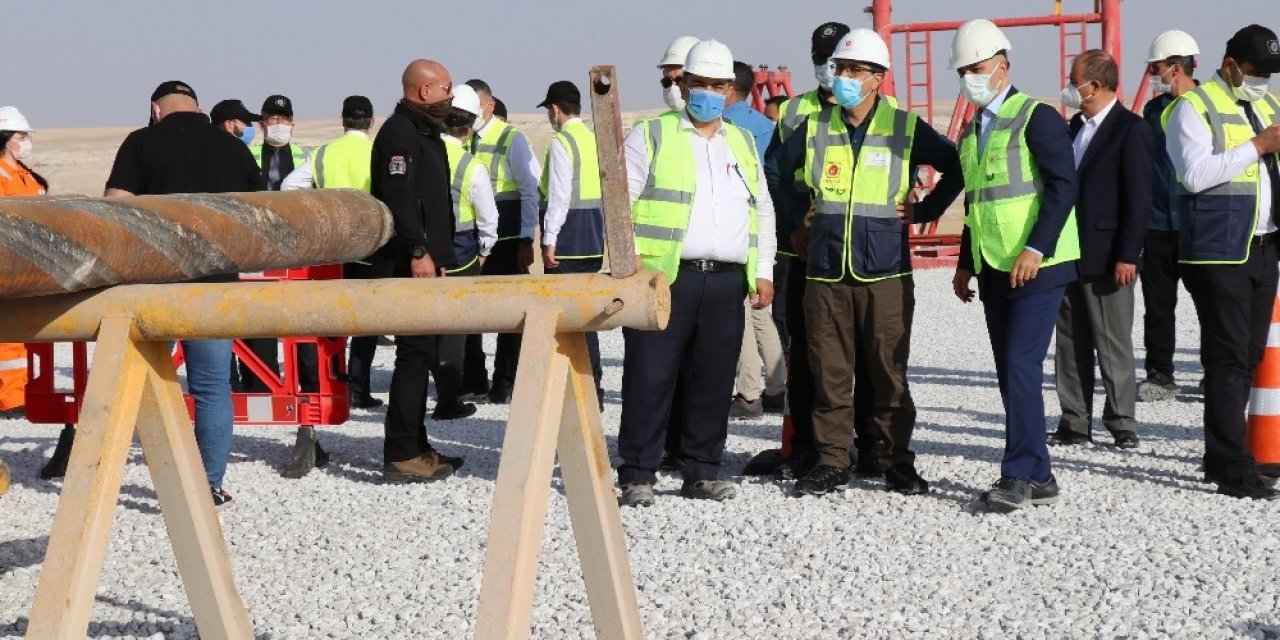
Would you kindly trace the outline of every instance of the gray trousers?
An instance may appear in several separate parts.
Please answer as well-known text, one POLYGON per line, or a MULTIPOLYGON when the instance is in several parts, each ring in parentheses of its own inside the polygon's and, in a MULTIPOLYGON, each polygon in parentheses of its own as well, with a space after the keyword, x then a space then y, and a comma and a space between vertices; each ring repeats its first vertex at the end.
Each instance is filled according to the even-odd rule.
POLYGON ((1083 434, 1090 434, 1095 378, 1095 357, 1101 371, 1106 398, 1102 416, 1103 426, 1113 434, 1120 431, 1136 431, 1135 409, 1137 392, 1132 334, 1135 309, 1134 285, 1118 288, 1111 277, 1078 280, 1068 286, 1057 317, 1055 359, 1057 378, 1057 392, 1061 407, 1060 428, 1083 434))

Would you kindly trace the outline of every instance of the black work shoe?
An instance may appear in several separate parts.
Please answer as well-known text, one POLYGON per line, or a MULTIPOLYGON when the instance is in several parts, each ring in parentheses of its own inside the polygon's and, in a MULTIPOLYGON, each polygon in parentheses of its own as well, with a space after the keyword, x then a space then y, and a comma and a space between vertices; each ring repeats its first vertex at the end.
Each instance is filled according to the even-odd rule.
POLYGON ((849 478, 849 471, 828 465, 820 465, 795 483, 794 492, 797 496, 812 495, 823 495, 840 489, 847 485, 849 478))
POLYGON ((904 495, 919 495, 927 493, 929 489, 928 482, 922 478, 912 464, 895 464, 883 470, 887 490, 904 495))
POLYGON ((758 398, 754 401, 746 400, 744 396, 739 394, 734 396, 730 406, 729 417, 732 419, 748 419, 757 418, 763 416, 764 410, 762 400, 758 398))
POLYGON ((1136 433, 1132 431, 1118 431, 1113 434, 1115 446, 1121 449, 1134 449, 1138 448, 1140 442, 1136 433))
POLYGON ((499 386, 495 386, 488 391, 487 398, 489 404, 509 404, 510 402, 512 393, 510 389, 504 388, 499 386))
POLYGON ((700 499, 722 501, 736 498, 738 493, 737 487, 734 483, 724 480, 699 480, 691 482, 685 481, 680 492, 682 497, 692 499, 700 499))
POLYGON ((1059 495, 1059 488, 1056 481, 1056 477, 1051 474, 1047 480, 1039 483, 1033 481, 1029 482, 1031 491, 1029 500, 1032 505, 1049 505, 1057 502, 1059 495))
POLYGON ((879 478, 885 475, 886 471, 880 462, 879 457, 879 448, 871 448, 873 449, 858 450, 856 456, 856 462, 853 469, 854 474, 862 478, 870 479, 879 478))
POLYGON ((1032 490, 1031 485, 1028 481, 1010 477, 1001 477, 990 490, 984 493, 980 499, 992 510, 998 512, 1010 512, 1025 507, 1030 503, 1032 490))
POLYGON ((371 409, 383 406, 384 402, 380 399, 368 394, 351 393, 350 398, 350 406, 354 408, 363 409, 371 409))
POLYGON ((795 450, 790 457, 784 460, 777 470, 778 478, 786 480, 797 480, 805 477, 818 465, 820 458, 817 452, 812 450, 795 450))
POLYGON ((468 417, 476 413, 477 409, 475 404, 463 402, 459 400, 448 404, 437 405, 432 414, 432 419, 437 421, 454 420, 468 417))
POLYGON ((1056 431, 1048 435, 1047 440, 1047 444, 1051 446, 1075 446, 1092 443, 1092 438, 1090 434, 1084 434, 1073 431, 1064 427, 1059 427, 1056 431))
POLYGON ((765 413, 782 414, 785 409, 785 392, 771 395, 766 393, 761 396, 765 413))
POLYGON ((1256 477, 1252 477, 1239 482, 1219 482, 1216 493, 1235 498, 1268 501, 1280 498, 1280 491, 1269 487, 1256 477))
POLYGON ((682 464, 677 454, 668 452, 669 453, 665 453, 658 467, 658 471, 673 472, 677 472, 681 469, 682 464))

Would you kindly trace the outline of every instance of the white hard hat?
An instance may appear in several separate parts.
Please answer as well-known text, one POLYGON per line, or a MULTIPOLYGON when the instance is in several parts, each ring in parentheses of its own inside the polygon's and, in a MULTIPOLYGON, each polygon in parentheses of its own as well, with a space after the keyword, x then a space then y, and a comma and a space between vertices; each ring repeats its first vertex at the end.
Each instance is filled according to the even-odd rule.
POLYGON ((700 41, 691 48, 684 62, 684 72, 712 79, 724 79, 731 80, 735 79, 734 67, 734 59, 728 47, 722 43, 713 39, 700 41))
POLYGON ((699 38, 692 36, 682 36, 675 39, 667 48, 660 62, 657 66, 660 68, 667 66, 683 66, 686 58, 690 50, 699 42, 699 38))
POLYGON ((482 118, 483 113, 478 95, 473 88, 465 84, 459 84, 453 86, 453 96, 452 106, 482 118))
POLYGON ((34 131, 25 117, 16 107, 10 106, 0 106, 0 131, 7 131, 30 132, 34 131))
POLYGON ((864 28, 857 28, 852 30, 839 41, 831 57, 843 60, 854 60, 876 64, 886 69, 890 69, 890 55, 887 45, 881 36, 874 31, 864 28))
POLYGON ((1000 29, 991 21, 984 19, 976 19, 964 23, 957 31, 953 41, 950 65, 952 69, 959 69, 989 59, 999 52, 1012 50, 1012 45, 1000 29))
POLYGON ((1196 42, 1188 33, 1178 30, 1170 30, 1162 33, 1152 42, 1147 63, 1162 61, 1174 56, 1195 56, 1201 54, 1196 42))

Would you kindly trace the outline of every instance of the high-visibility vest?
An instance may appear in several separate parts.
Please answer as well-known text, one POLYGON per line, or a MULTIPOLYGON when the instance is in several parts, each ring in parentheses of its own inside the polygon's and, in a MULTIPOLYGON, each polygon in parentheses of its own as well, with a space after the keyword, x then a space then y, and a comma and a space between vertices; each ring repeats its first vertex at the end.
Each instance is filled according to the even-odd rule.
POLYGON ((346 188, 357 189, 368 193, 371 189, 371 159, 373 142, 368 136, 355 132, 348 133, 318 148, 313 155, 312 178, 316 188, 346 188))
POLYGON ((910 173, 911 153, 918 116, 899 110, 882 98, 871 114, 866 133, 855 162, 849 131, 838 109, 825 109, 808 121, 804 169, 807 187, 815 190, 816 199, 807 260, 808 279, 834 283, 848 275, 859 281, 876 281, 905 275, 911 272, 907 226, 900 219, 897 206, 908 198, 912 182, 910 173))
MULTIPOLYGON (((1026 126, 1039 102, 1022 93, 1008 95, 992 122, 985 151, 978 149, 977 125, 980 118, 974 118, 961 140, 959 152, 963 171, 968 207, 965 223, 970 229, 974 269, 980 273, 984 262, 1001 271, 1009 272, 1023 250, 1037 220, 1042 201, 1043 185, 1039 168, 1033 161, 1025 136, 1026 126)), ((1052 252, 1042 248, 1047 256, 1042 263, 1043 267, 1080 259, 1079 232, 1073 208, 1052 252)))
MULTIPOLYGON (((1180 227, 1179 236, 1179 262, 1186 264, 1241 264, 1249 259, 1252 239, 1260 216, 1272 213, 1261 212, 1259 195, 1262 168, 1259 163, 1252 163, 1229 181, 1197 193, 1189 192, 1182 183, 1182 176, 1178 174, 1180 227)), ((1214 154, 1221 154, 1243 144, 1250 144, 1255 132, 1245 116, 1239 112, 1236 100, 1224 87, 1218 77, 1180 96, 1162 113, 1162 123, 1166 129, 1174 108, 1184 102, 1196 110, 1211 133, 1214 154)), ((1280 123, 1280 104, 1274 95, 1268 94, 1264 99, 1250 104, 1263 127, 1280 123)))
MULTIPOLYGON (((797 97, 789 99, 779 106, 780 116, 777 131, 779 142, 784 142, 812 114, 820 112, 826 104, 821 98, 818 90, 815 89, 804 93, 797 97)), ((803 169, 797 169, 794 176, 793 182, 796 192, 807 193, 807 181, 803 169)))
POLYGON ((514 127, 493 117, 485 132, 476 142, 474 157, 488 169, 489 177, 492 184, 499 215, 497 240, 506 240, 520 237, 521 223, 521 196, 518 184, 511 173, 509 159, 511 145, 518 132, 514 127))
MULTIPOLYGON (((688 226, 696 184, 696 171, 693 151, 686 137, 701 134, 681 129, 681 115, 670 112, 643 123, 649 168, 645 186, 632 208, 637 252, 645 269, 664 273, 670 283, 676 282, 685 233, 688 226)), ((749 192, 749 248, 745 275, 751 292, 756 290, 756 266, 758 254, 758 227, 757 210, 759 159, 752 134, 726 122, 722 122, 730 149, 749 192)))
MULTIPOLYGON (((310 151, 303 147, 289 143, 289 148, 295 170, 310 159, 310 151)), ((262 144, 256 144, 249 147, 254 158, 260 169, 262 169, 262 144)))
POLYGON ((446 147, 451 179, 450 181, 455 225, 453 240, 454 253, 460 266, 446 271, 450 273, 459 272, 470 267, 479 257, 479 243, 476 224, 476 209, 471 199, 470 188, 478 164, 475 157, 465 149, 461 143, 453 139, 443 138, 446 147))
MULTIPOLYGON (((571 188, 571 198, 568 214, 558 234, 556 242, 556 259, 579 259, 603 257, 604 237, 604 222, 602 193, 595 135, 580 119, 565 124, 552 140, 559 142, 568 153, 572 167, 571 188)), ((548 145, 546 160, 543 165, 540 187, 542 201, 542 211, 545 212, 550 162, 550 145, 548 145)))

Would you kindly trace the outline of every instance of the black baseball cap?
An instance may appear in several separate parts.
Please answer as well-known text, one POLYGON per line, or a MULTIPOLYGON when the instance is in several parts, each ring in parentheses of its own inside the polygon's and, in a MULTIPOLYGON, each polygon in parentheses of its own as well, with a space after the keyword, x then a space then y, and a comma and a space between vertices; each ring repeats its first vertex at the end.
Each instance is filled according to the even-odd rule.
POLYGON ((1226 56, 1232 58, 1238 62, 1249 62, 1261 72, 1271 74, 1280 73, 1280 40, 1275 32, 1260 25, 1252 24, 1237 31, 1227 43, 1226 56))
POLYGON ((344 99, 342 108, 341 117, 354 119, 361 118, 369 118, 373 117, 373 108, 371 102, 367 97, 358 95, 352 95, 344 99))
POLYGON ((166 96, 176 94, 185 95, 197 101, 196 92, 186 83, 180 81, 172 80, 161 83, 152 93, 150 100, 155 102, 166 96))
POLYGON ((282 95, 272 95, 265 100, 261 109, 261 114, 265 117, 271 115, 281 115, 289 118, 293 118, 294 113, 291 100, 287 97, 282 95))
POLYGON ((850 27, 845 24, 837 22, 826 22, 816 28, 812 33, 811 46, 811 50, 816 50, 820 48, 829 47, 833 49, 839 44, 840 39, 850 32, 850 27))
POLYGON ((552 83, 548 88, 546 96, 544 100, 535 107, 542 108, 554 103, 567 103, 580 105, 581 101, 581 96, 579 90, 574 83, 564 80, 560 80, 552 83))
POLYGON ((249 111, 240 100, 224 100, 217 103, 210 112, 210 119, 213 124, 219 124, 226 121, 237 120, 247 123, 257 122, 261 120, 260 116, 249 111))

